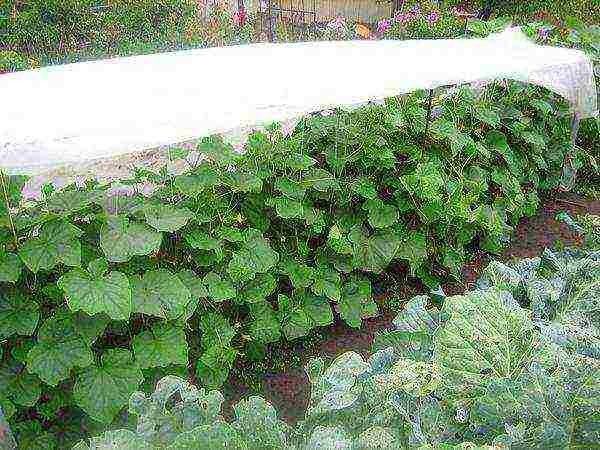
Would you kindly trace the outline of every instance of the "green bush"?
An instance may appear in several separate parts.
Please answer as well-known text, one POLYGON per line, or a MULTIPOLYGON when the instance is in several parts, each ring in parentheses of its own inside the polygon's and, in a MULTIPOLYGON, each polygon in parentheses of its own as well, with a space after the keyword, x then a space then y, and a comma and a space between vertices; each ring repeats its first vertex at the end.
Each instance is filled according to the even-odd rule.
POLYGON ((9 49, 35 56, 43 60, 45 64, 53 64, 87 57, 91 55, 103 56, 117 54, 131 54, 133 47, 140 52, 161 51, 179 48, 191 39, 185 35, 191 21, 198 21, 196 4, 191 0, 132 1, 128 0, 116 0, 108 3, 97 0, 27 0, 13 3, 18 4, 17 15, 13 19, 11 5, 5 8, 5 14, 1 23, 6 30, 3 37, 3 45, 9 49))
POLYGON ((342 354, 328 368, 322 359, 312 360, 305 369, 311 384, 311 395, 305 419, 293 429, 278 419, 274 407, 256 396, 235 405, 235 419, 229 423, 220 415, 223 398, 219 392, 201 390, 176 377, 166 377, 157 384, 155 392, 147 397, 139 391, 130 397, 129 412, 137 418, 137 430, 108 431, 101 436, 78 444, 75 450, 142 449, 278 449, 315 450, 434 449, 593 448, 600 440, 600 315, 600 253, 574 250, 557 253, 546 249, 540 258, 527 259, 508 265, 494 261, 486 268, 476 290, 444 299, 440 310, 425 295, 412 298, 394 321, 395 329, 376 336, 373 355, 367 360, 353 352, 342 354))
POLYGON ((435 99, 434 117, 425 140, 426 98, 422 92, 349 111, 313 115, 303 120, 293 132, 276 126, 251 134, 243 155, 217 136, 200 140, 197 149, 209 159, 197 162, 182 149, 171 151, 171 158, 188 158, 186 172, 173 176, 165 167, 158 173, 140 170, 118 190, 89 183, 84 187, 71 186, 57 193, 46 187, 44 199, 23 210, 17 210, 25 177, 10 177, 5 184, 9 207, 0 201, 0 337, 3 343, 1 404, 21 442, 57 435, 61 449, 73 434, 62 428, 95 429, 95 421, 109 425, 126 403, 129 393, 169 372, 195 377, 211 388, 224 383, 237 358, 263 353, 269 345, 306 336, 338 317, 352 327, 360 327, 362 319, 379 313, 371 290, 377 274, 392 266, 394 271, 406 271, 433 289, 447 276, 460 277, 463 265, 478 247, 497 253, 509 242, 511 226, 537 210, 540 193, 557 187, 569 137, 565 103, 539 89, 509 82, 478 93, 467 87, 445 91, 435 99), (151 183, 156 191, 148 198, 137 189, 151 183))
POLYGON ((93 39, 94 31, 98 29, 97 17, 89 13, 89 8, 94 4, 93 0, 28 0, 21 2, 8 2, 18 4, 18 12, 15 18, 5 19, 6 33, 3 38, 10 49, 30 54, 43 54, 50 55, 75 49, 80 42, 93 39))
MULTIPOLYGON (((549 17, 555 17, 559 19, 566 19, 570 17, 581 20, 591 25, 597 23, 600 16, 600 6, 596 0, 566 0, 560 1, 548 0, 444 0, 441 3, 446 7, 454 7, 467 5, 469 10, 478 13, 487 5, 491 6, 492 17, 496 17, 505 16, 510 17, 518 24, 525 24, 535 20, 539 20, 541 15, 549 17)), ((410 5, 413 1, 409 1, 405 2, 410 5)))
POLYGON ((25 56, 19 53, 10 50, 6 51, 0 50, 0 74, 14 71, 25 70, 31 68, 32 64, 25 56))

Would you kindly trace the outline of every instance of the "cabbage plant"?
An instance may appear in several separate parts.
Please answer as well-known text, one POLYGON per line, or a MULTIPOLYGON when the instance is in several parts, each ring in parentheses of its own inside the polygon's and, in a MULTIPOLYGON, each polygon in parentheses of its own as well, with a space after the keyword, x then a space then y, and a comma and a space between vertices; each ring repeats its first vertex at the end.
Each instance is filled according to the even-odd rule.
POLYGON ((304 420, 293 429, 277 418, 275 408, 256 396, 235 405, 235 419, 227 423, 220 414, 223 397, 217 391, 207 392, 173 376, 161 379, 153 395, 133 394, 129 410, 138 417, 137 431, 111 431, 80 445, 76 449, 284 449, 309 450, 436 449, 573 449, 594 448, 600 440, 600 252, 576 249, 559 252, 546 249, 540 257, 507 264, 494 261, 487 266, 474 291, 444 298, 441 309, 427 296, 413 297, 394 321, 395 328, 376 336, 373 354, 367 359, 355 352, 344 353, 327 366, 322 358, 312 360, 305 368, 311 384, 311 396, 304 420))

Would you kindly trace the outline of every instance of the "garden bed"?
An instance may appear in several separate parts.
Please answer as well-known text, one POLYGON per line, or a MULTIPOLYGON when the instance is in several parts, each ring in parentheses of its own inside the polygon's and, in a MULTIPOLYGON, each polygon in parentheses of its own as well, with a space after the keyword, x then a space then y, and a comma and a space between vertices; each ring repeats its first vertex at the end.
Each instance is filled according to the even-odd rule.
MULTIPOLYGON (((260 395, 276 407, 279 417, 292 425, 303 418, 310 398, 310 385, 304 369, 305 364, 312 358, 319 356, 332 359, 347 351, 354 351, 366 356, 371 355, 373 339, 377 332, 393 328, 392 321, 398 312, 382 308, 380 316, 364 320, 362 327, 358 329, 350 329, 340 321, 320 331, 321 340, 308 348, 298 345, 294 349, 300 353, 299 360, 300 364, 281 373, 267 373, 259 375, 262 385, 260 392, 250 388, 239 378, 238 373, 246 369, 240 365, 225 386, 221 389, 226 398, 226 414, 233 415, 232 406, 241 399, 253 394, 260 395)), ((578 244, 581 238, 555 217, 559 212, 566 211, 571 215, 586 214, 600 215, 600 198, 592 198, 570 193, 565 193, 556 196, 543 199, 540 208, 535 216, 523 219, 516 228, 512 242, 499 259, 509 261, 515 259, 537 257, 544 248, 552 247, 558 242, 565 246, 578 244)), ((447 284, 443 287, 447 294, 458 294, 474 288, 474 284, 489 261, 489 255, 482 254, 464 268, 465 285, 447 284)), ((404 299, 408 300, 411 296, 428 293, 421 287, 406 285, 404 299)))

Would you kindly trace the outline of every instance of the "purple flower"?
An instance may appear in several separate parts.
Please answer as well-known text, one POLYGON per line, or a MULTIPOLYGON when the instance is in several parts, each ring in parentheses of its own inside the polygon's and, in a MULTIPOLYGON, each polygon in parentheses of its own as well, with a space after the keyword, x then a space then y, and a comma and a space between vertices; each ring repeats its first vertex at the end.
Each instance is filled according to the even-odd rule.
POLYGON ((153 194, 155 190, 155 186, 152 183, 148 182, 144 182, 142 183, 138 183, 136 186, 138 192, 145 197, 149 197, 153 194))
POLYGON ((432 118, 436 118, 442 115, 444 111, 444 108, 441 106, 435 106, 437 107, 433 107, 431 111, 431 116, 432 118))
POLYGON ((429 23, 431 25, 435 24, 439 19, 439 14, 438 12, 434 10, 426 17, 426 19, 429 23))
POLYGON ((546 28, 540 28, 537 33, 539 39, 540 39, 544 41, 548 39, 550 33, 550 29, 546 28))
POLYGON ((398 24, 403 25, 409 22, 413 18, 410 14, 398 12, 394 17, 394 19, 398 24))
POLYGON ((384 20, 380 20, 377 25, 377 31, 380 33, 384 33, 390 29, 391 28, 391 24, 389 20, 385 19, 384 20))
POLYGON ((420 5, 416 4, 409 10, 409 15, 413 17, 419 16, 421 14, 421 10, 420 5))

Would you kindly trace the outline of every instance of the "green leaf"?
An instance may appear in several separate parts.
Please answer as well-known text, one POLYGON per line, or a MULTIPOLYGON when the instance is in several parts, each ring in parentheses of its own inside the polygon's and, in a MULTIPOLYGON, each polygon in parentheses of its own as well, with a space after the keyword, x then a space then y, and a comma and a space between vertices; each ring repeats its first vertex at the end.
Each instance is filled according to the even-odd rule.
POLYGON ((529 100, 530 107, 531 106, 539 111, 545 116, 550 114, 553 113, 554 109, 551 104, 546 101, 542 99, 536 98, 529 100))
POLYGON ((338 272, 334 269, 326 267, 318 267, 314 272, 314 282, 311 287, 313 293, 319 296, 324 296, 335 301, 339 301, 341 297, 341 278, 338 272))
POLYGON ((341 299, 338 303, 338 308, 340 315, 345 322, 352 327, 356 328, 360 328, 363 318, 375 317, 378 313, 378 309, 371 296, 371 286, 369 280, 357 279, 344 283, 341 299))
POLYGON ((302 203, 288 198, 282 197, 272 199, 272 203, 274 204, 277 215, 278 216, 285 219, 300 218, 304 217, 304 208, 302 203))
MULTIPOLYGON (((1 175, 3 182, 3 184, 6 188, 6 192, 8 199, 8 203, 10 207, 16 207, 21 203, 23 189, 28 179, 28 176, 18 175, 12 175, 8 176, 3 171, 1 175)), ((0 226, 9 226, 8 220, 5 221, 3 216, 7 213, 6 204, 6 200, 4 196, 4 192, 2 189, 2 196, 0 202, 0 226)))
POLYGON ((202 332, 202 346, 205 350, 215 346, 224 347, 228 347, 236 334, 236 331, 225 317, 217 313, 208 312, 210 313, 203 314, 200 320, 199 325, 202 332))
POLYGON ((236 228, 224 226, 220 226, 222 227, 217 228, 216 235, 221 239, 225 240, 229 242, 243 242, 244 238, 240 230, 236 228))
POLYGON ((168 150, 169 161, 173 161, 187 158, 190 152, 189 150, 184 148, 179 147, 177 148, 173 148, 168 150))
POLYGON ((375 228, 385 228, 390 226, 397 222, 399 218, 399 212, 393 205, 386 205, 382 200, 377 199, 365 202, 364 207, 368 212, 368 221, 371 226, 375 228))
POLYGON ((160 248, 162 240, 162 234, 153 230, 145 224, 130 222, 128 218, 124 216, 112 216, 107 219, 107 224, 102 226, 100 230, 100 246, 110 262, 127 262, 134 256, 142 256, 157 252, 160 248))
POLYGON ((78 239, 82 234, 80 229, 69 223, 61 221, 53 221, 42 226, 38 237, 29 239, 19 249, 19 255, 25 264, 32 272, 36 273, 41 270, 50 270, 60 263, 69 266, 78 266, 81 262, 81 245, 78 239))
POLYGON ((179 272, 176 274, 189 291, 191 295, 191 299, 208 298, 208 291, 201 279, 198 275, 191 270, 187 269, 179 272))
POLYGON ((285 166, 295 171, 304 171, 315 165, 317 162, 315 159, 307 155, 299 153, 293 153, 286 155, 286 156, 283 162, 285 166))
POLYGON ((203 162, 197 166, 194 170, 188 173, 175 177, 174 184, 175 188, 184 195, 191 197, 195 197, 207 190, 212 188, 220 184, 220 175, 218 170, 209 163, 203 162))
POLYGON ((129 319, 132 307, 131 291, 129 281, 126 276, 119 272, 112 271, 106 275, 95 274, 76 268, 65 274, 58 280, 57 284, 65 293, 70 309, 74 311, 83 311, 91 315, 103 312, 114 320, 129 319))
POLYGON ((395 256, 398 258, 408 261, 412 275, 416 272, 419 267, 421 267, 428 257, 427 242, 425 235, 423 233, 416 231, 410 231, 401 244, 400 244, 395 256))
POLYGON ((233 366, 237 353, 233 348, 226 347, 213 346, 199 358, 196 367, 196 374, 197 378, 201 384, 210 388, 215 389, 221 387, 227 379, 230 371, 233 366))
POLYGON ((301 303, 292 299, 285 295, 278 295, 278 314, 283 333, 285 334, 286 338, 291 340, 300 337, 306 336, 314 326, 313 322, 301 303))
POLYGON ((250 323, 250 334, 253 339, 265 344, 278 342, 281 338, 280 329, 280 325, 272 306, 266 302, 251 304, 250 307, 250 313, 253 319, 250 323))
POLYGON ((239 292, 238 297, 247 303, 255 303, 262 302, 270 295, 274 292, 277 286, 277 283, 274 277, 270 274, 258 274, 255 279, 248 282, 239 292))
POLYGON ((187 224, 189 220, 193 218, 194 214, 187 208, 180 208, 169 205, 161 204, 157 204, 155 205, 149 205, 144 208, 144 212, 145 218, 148 224, 157 231, 170 232, 175 232, 187 224))
POLYGON ((313 295, 306 291, 295 294, 294 296, 294 300, 300 303, 312 321, 315 326, 325 326, 333 323, 333 314, 329 302, 325 297, 313 295))
POLYGON ((189 245, 194 249, 201 250, 213 251, 217 253, 222 253, 222 242, 218 239, 213 238, 204 232, 198 229, 194 229, 190 231, 184 233, 184 238, 189 245))
POLYGON ((477 119, 493 128, 500 128, 501 124, 501 120, 500 116, 497 111, 493 109, 488 105, 482 105, 475 109, 474 115, 477 119))
POLYGON ((365 177, 361 177, 353 181, 350 186, 352 191, 357 194, 368 200, 372 200, 376 199, 378 194, 377 189, 375 185, 372 181, 365 177))
POLYGON ((517 177, 521 175, 521 165, 508 144, 506 136, 502 133, 497 131, 489 131, 486 136, 486 143, 487 147, 499 153, 505 160, 511 172, 517 177))
POLYGON ((176 275, 165 269, 146 271, 142 277, 133 277, 132 294, 132 311, 146 314, 166 319, 174 319, 180 317, 185 311, 186 306, 192 298, 190 292, 181 280, 176 275))
POLYGON ((444 172, 439 161, 432 160, 419 163, 413 173, 408 175, 404 175, 400 178, 407 187, 407 189, 415 195, 423 200, 430 201, 435 201, 441 198, 441 192, 445 186, 447 177, 444 172))
POLYGON ((298 262, 291 258, 288 258, 281 262, 280 267, 283 273, 289 277, 292 284, 295 288, 305 288, 309 286, 313 283, 315 270, 314 268, 298 262))
POLYGON ((76 367, 85 368, 93 363, 93 356, 88 344, 76 328, 72 314, 60 311, 43 323, 38 332, 37 342, 29 352, 27 356, 27 370, 32 373, 37 374, 41 380, 54 387, 61 381, 69 377, 70 371, 76 367))
POLYGON ((130 351, 118 348, 108 350, 102 355, 100 365, 87 367, 79 374, 73 388, 73 396, 75 403, 94 419, 109 425, 119 412, 128 404, 130 395, 142 384, 144 378, 142 373, 135 363, 130 351))
POLYGON ((262 191, 263 183, 261 179, 254 174, 245 172, 236 172, 227 173, 222 182, 229 187, 233 192, 237 193, 242 192, 240 193, 260 192, 262 191))
POLYGON ((15 404, 24 407, 31 407, 36 404, 42 393, 41 385, 40 381, 36 375, 28 374, 22 365, 17 363, 13 360, 9 360, 0 366, 0 391, 4 396, 15 404))
POLYGON ((543 136, 533 131, 524 131, 520 133, 520 137, 526 142, 530 144, 535 148, 546 149, 546 142, 543 136))
POLYGON ((240 155, 236 154, 232 145, 224 142, 222 137, 217 135, 212 136, 203 138, 197 148, 199 152, 207 156, 219 166, 226 166, 235 162, 240 155))
POLYGON ((315 168, 307 171, 301 181, 302 186, 307 189, 311 188, 321 192, 326 192, 330 190, 339 190, 340 187, 338 182, 333 175, 324 169, 315 168))
POLYGON ((96 192, 92 192, 81 190, 72 190, 68 191, 63 191, 55 192, 47 199, 46 206, 48 210, 64 216, 79 211, 97 201, 101 198, 101 193, 97 191, 96 192))
POLYGON ((434 351, 434 358, 447 382, 447 388, 453 393, 459 393, 464 396, 477 391, 488 377, 514 379, 522 373, 530 362, 535 346, 534 326, 527 311, 521 308, 509 293, 495 289, 484 291, 474 291, 465 295, 446 298, 442 312, 448 319, 437 333, 434 351))
POLYGON ((218 302, 220 302, 234 298, 236 295, 236 290, 232 283, 227 278, 223 278, 218 274, 214 272, 210 272, 204 277, 203 282, 208 288, 209 297, 218 302))
POLYGON ((245 234, 245 241, 241 249, 233 254, 232 258, 229 263, 227 270, 234 280, 252 279, 256 273, 266 273, 276 265, 279 259, 279 255, 270 247, 269 242, 258 230, 248 229, 245 234))
POLYGON ((0 283, 4 282, 13 283, 17 282, 20 276, 22 269, 22 265, 21 261, 17 255, 15 254, 0 251, 0 283))
POLYGON ((172 364, 177 365, 187 365, 188 359, 188 347, 185 334, 181 328, 165 323, 158 323, 149 330, 143 332, 135 336, 132 341, 132 345, 136 361, 141 368, 160 367, 165 367, 172 364))
POLYGON ((395 257, 400 245, 400 239, 394 233, 384 232, 376 233, 370 236, 362 226, 353 227, 350 236, 353 246, 353 265, 361 269, 378 273, 383 271, 395 257))
POLYGON ((110 321, 110 318, 104 314, 97 314, 93 316, 90 316, 84 313, 79 312, 73 316, 73 322, 77 333, 79 334, 86 344, 91 345, 102 335, 103 335, 106 328, 110 321))
POLYGON ((208 290, 200 277, 195 274, 192 270, 183 270, 177 273, 177 276, 190 292, 190 301, 185 306, 183 315, 180 318, 180 320, 187 321, 194 315, 201 299, 205 299, 208 298, 208 290))
POLYGON ((429 298, 423 294, 415 297, 408 301, 402 310, 393 321, 393 323, 397 330, 401 332, 418 333, 425 333, 431 337, 440 324, 439 311, 435 308, 427 308, 429 298))
POLYGON ((31 298, 26 298, 22 293, 6 291, 7 292, 0 292, 0 341, 16 334, 27 336, 33 335, 39 320, 39 305, 31 298))
POLYGON ((287 447, 288 426, 282 421, 277 418, 277 413, 274 407, 262 398, 253 396, 245 400, 240 401, 234 408, 236 419, 232 425, 238 432, 248 443, 248 448, 279 449, 283 449, 287 447))
POLYGON ((274 185, 274 188, 282 193, 284 196, 294 200, 302 200, 305 196, 306 192, 306 188, 299 182, 286 177, 276 178, 274 185))

